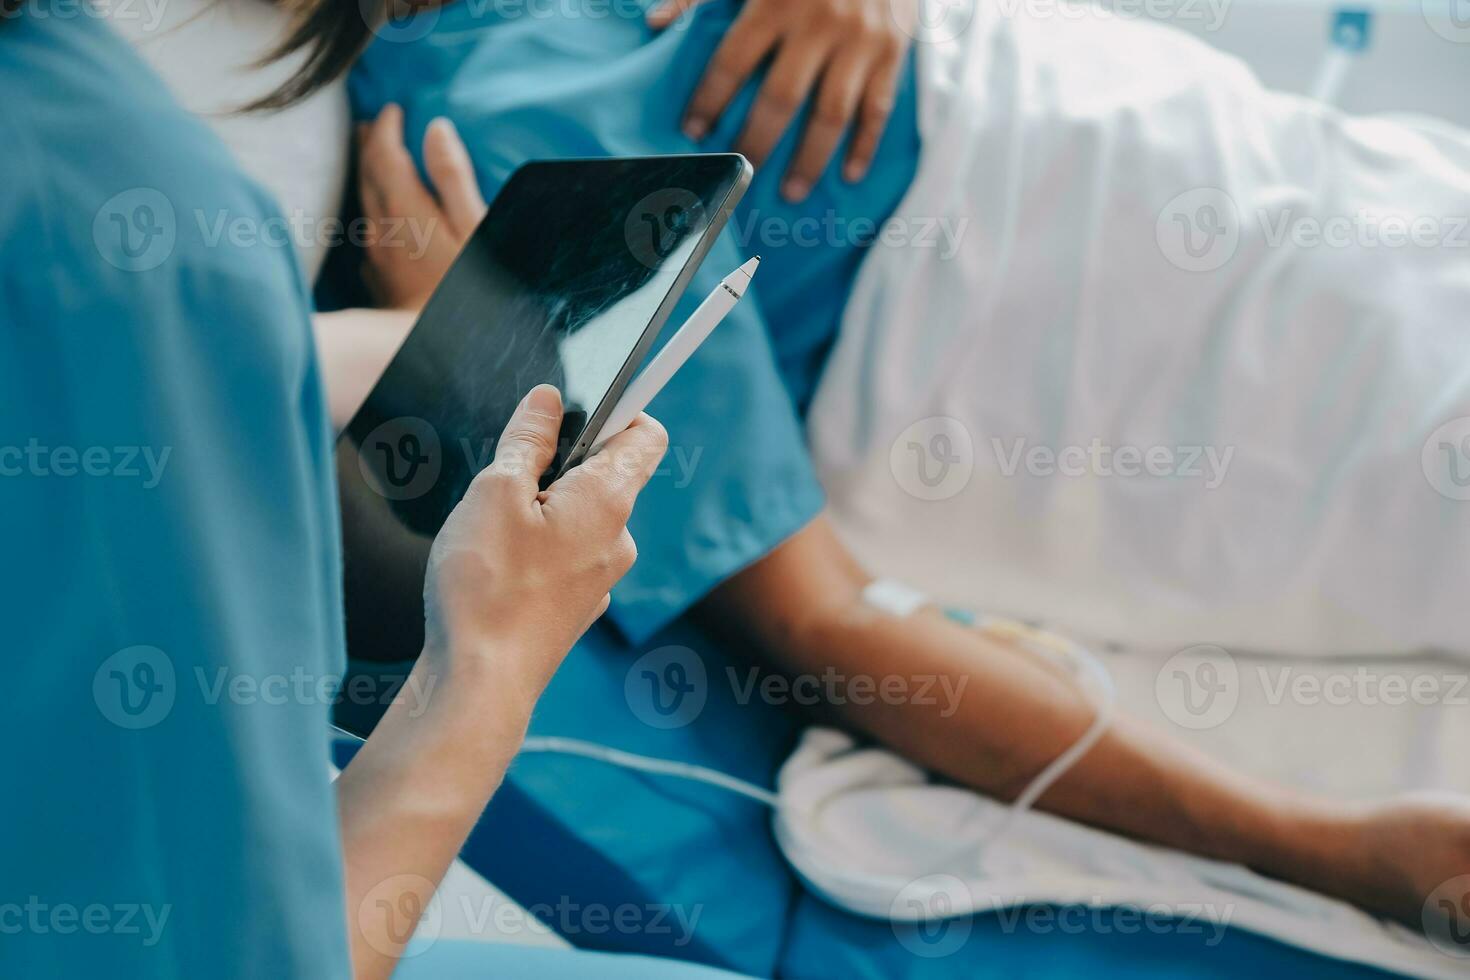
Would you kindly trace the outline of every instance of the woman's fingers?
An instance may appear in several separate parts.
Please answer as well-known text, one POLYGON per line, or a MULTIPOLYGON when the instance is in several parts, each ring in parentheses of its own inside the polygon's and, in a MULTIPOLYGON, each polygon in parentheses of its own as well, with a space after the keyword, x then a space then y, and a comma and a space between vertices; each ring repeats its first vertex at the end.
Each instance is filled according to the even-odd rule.
POLYGON ((799 202, 805 199, 826 168, 857 110, 872 69, 870 60, 860 50, 848 49, 839 53, 825 72, 799 147, 782 185, 782 195, 791 202, 799 202))
POLYGON ((654 474, 668 447, 667 431, 657 420, 643 412, 627 429, 608 440, 600 452, 584 461, 551 486, 546 506, 554 510, 563 503, 562 498, 576 499, 588 494, 600 495, 612 504, 611 513, 622 523, 626 523, 639 493, 654 474))
POLYGON ((527 502, 538 497, 540 476, 551 463, 555 455, 563 411, 561 395, 558 389, 548 384, 539 384, 525 396, 507 424, 497 444, 494 462, 486 469, 487 479, 504 481, 525 495, 527 502))
POLYGON ((737 144, 737 148, 758 167, 765 161, 807 99, 828 60, 829 52, 825 46, 807 41, 800 43, 783 42, 758 94, 737 144))
POLYGON ((432 121, 426 131, 424 143, 425 165, 444 213, 455 235, 462 240, 468 238, 488 209, 481 193, 470 156, 455 127, 449 119, 441 117, 432 121))
POLYGON ((716 50, 687 107, 682 128, 689 138, 698 141, 707 135, 723 111, 773 47, 777 39, 777 29, 766 14, 747 8, 732 24, 724 39, 716 50))
POLYGON ((867 173, 894 107, 904 50, 900 47, 885 54, 871 74, 863 94, 855 133, 849 148, 843 170, 843 178, 850 183, 860 181, 867 173))

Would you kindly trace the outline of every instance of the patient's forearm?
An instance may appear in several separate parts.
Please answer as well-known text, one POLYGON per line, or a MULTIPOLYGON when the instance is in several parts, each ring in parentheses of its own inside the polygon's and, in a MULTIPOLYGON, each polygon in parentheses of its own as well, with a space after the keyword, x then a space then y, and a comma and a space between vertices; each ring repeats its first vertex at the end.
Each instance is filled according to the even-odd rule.
MULTIPOLYGON (((867 607, 860 598, 867 578, 820 519, 760 564, 739 575, 710 599, 710 608, 728 624, 742 623, 773 668, 788 675, 819 674, 831 667, 846 678, 865 677, 880 686, 884 678, 943 678, 933 689, 961 692, 952 702, 924 703, 847 698, 823 708, 830 719, 876 738, 931 769, 997 797, 1010 798, 1089 728, 1094 711, 1070 678, 1032 654, 955 623, 932 608, 901 618, 867 607)), ((1328 888, 1335 822, 1322 806, 1239 774, 1132 720, 1122 718, 1072 770, 1041 798, 1041 808, 1137 838, 1259 868, 1276 876, 1328 888)))
POLYGON ((416 312, 401 310, 351 309, 337 312, 314 314, 313 331, 328 401, 329 414, 336 431, 343 429, 364 401, 410 330, 417 316, 416 312))
MULTIPOLYGON (((842 650, 849 670, 863 668, 880 678, 886 674, 969 676, 954 715, 946 720, 937 714, 943 706, 875 705, 845 711, 841 717, 937 771, 1006 800, 1015 797, 1031 779, 1084 733, 1093 718, 1093 709, 1072 683, 1027 653, 955 624, 930 607, 902 620, 858 606, 816 625, 800 642, 812 662, 842 650), (895 663, 894 651, 904 651, 904 664, 895 663)), ((1041 808, 1145 840, 1298 878, 1305 869, 1288 870, 1282 862, 1297 859, 1298 839, 1281 818, 1302 813, 1303 802, 1289 800, 1283 791, 1241 775, 1126 716, 1117 718, 1104 738, 1038 802, 1041 808)))

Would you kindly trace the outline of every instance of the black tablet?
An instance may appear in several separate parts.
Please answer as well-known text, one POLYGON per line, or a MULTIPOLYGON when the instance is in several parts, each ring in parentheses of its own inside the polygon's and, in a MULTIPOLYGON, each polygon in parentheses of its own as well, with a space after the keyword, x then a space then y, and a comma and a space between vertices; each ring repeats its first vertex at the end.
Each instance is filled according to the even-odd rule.
MULTIPOLYGON (((497 438, 523 395, 539 382, 562 389, 566 413, 548 481, 580 461, 751 179, 750 165, 738 153, 539 162, 527 163, 512 174, 370 395, 337 441, 337 468, 343 525, 347 646, 354 671, 375 673, 386 683, 405 674, 423 644, 423 582, 431 541, 476 474, 493 459, 497 438), (395 674, 366 664, 400 667, 395 674)), ((356 703, 385 695, 350 676, 338 704, 338 725, 364 735, 386 705, 356 703)))

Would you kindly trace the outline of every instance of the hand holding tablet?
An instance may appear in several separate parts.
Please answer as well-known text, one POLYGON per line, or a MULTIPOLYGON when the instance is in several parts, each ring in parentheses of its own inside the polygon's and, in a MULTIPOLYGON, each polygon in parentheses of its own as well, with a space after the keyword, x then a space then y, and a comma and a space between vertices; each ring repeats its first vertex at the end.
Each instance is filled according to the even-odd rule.
MULTIPOLYGON (((520 167, 506 182, 375 387, 337 441, 337 472, 341 505, 347 646, 353 674, 367 674, 387 687, 424 648, 424 579, 432 542, 476 475, 494 460, 499 437, 526 393, 541 383, 560 389, 564 406, 554 457, 539 482, 543 488, 567 474, 594 448, 627 427, 742 295, 756 262, 729 276, 629 389, 628 384, 751 179, 750 165, 736 153, 535 162, 520 167)), ((369 697, 337 706, 336 721, 344 729, 365 736, 382 712, 369 697)))

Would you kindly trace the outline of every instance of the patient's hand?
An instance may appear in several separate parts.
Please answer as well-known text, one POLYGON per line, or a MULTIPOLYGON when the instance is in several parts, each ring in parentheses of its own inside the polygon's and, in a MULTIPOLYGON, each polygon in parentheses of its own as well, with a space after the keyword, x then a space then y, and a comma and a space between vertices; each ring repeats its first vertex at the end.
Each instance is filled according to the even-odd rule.
POLYGON ((1354 901, 1376 912, 1428 930, 1443 951, 1470 955, 1470 840, 1470 798, 1451 794, 1414 793, 1364 808, 1354 822, 1357 833, 1346 841, 1338 863, 1344 891, 1354 901))
MULTIPOLYGON (((714 122, 758 67, 769 58, 772 64, 735 147, 760 167, 810 96, 815 98, 803 137, 781 189, 789 200, 802 201, 820 177, 850 124, 856 127, 842 171, 846 181, 859 181, 867 172, 892 109, 901 65, 911 40, 918 0, 747 0, 712 59, 685 113, 685 134, 699 141, 713 128, 714 122)), ((706 0, 663 0, 647 14, 650 26, 667 27, 685 10, 706 0)))
POLYGON ((449 119, 435 119, 426 130, 423 152, 425 166, 434 185, 432 190, 423 183, 405 143, 403 111, 395 104, 387 105, 374 122, 359 124, 359 187, 366 217, 371 225, 364 276, 380 307, 418 311, 428 299, 487 210, 467 151, 449 119))

